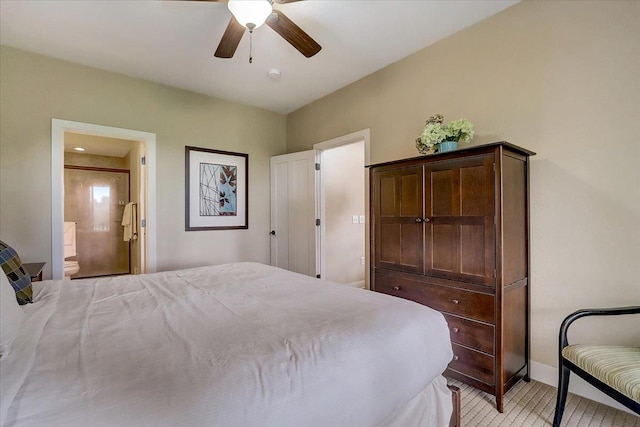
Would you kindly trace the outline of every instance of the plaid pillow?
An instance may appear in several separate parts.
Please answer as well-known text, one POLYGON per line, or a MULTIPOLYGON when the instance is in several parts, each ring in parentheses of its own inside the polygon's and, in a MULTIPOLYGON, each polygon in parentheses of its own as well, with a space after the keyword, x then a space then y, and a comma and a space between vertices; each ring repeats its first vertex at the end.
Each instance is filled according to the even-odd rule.
POLYGON ((10 282, 15 292, 18 303, 22 305, 32 302, 32 294, 33 294, 30 277, 25 271, 22 265, 22 263, 16 251, 5 243, 0 240, 0 265, 10 282))

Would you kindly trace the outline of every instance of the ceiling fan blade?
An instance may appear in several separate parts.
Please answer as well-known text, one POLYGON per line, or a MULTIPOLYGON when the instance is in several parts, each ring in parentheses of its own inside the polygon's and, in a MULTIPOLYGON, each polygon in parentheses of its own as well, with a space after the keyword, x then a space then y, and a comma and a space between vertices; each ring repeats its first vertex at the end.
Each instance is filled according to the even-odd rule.
POLYGON ((279 10, 274 10, 272 16, 267 19, 266 24, 275 31, 306 57, 308 58, 316 54, 321 50, 321 46, 299 27, 279 10))
POLYGON ((214 56, 220 58, 232 58, 245 31, 245 27, 238 23, 234 17, 231 17, 228 25, 221 39, 214 56))

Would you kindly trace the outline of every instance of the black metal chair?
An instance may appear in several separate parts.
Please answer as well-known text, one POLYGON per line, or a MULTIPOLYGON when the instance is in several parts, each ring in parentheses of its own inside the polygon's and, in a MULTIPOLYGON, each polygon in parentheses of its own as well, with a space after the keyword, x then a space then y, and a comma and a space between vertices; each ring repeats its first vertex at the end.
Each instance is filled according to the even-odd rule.
POLYGON ((570 372, 572 371, 589 383, 631 410, 640 415, 640 347, 605 346, 597 345, 569 345, 567 339, 568 328, 575 320, 587 316, 604 316, 634 314, 640 314, 640 306, 629 307, 579 310, 566 317, 562 322, 559 333, 559 377, 557 399, 553 427, 560 427, 568 390, 570 372))

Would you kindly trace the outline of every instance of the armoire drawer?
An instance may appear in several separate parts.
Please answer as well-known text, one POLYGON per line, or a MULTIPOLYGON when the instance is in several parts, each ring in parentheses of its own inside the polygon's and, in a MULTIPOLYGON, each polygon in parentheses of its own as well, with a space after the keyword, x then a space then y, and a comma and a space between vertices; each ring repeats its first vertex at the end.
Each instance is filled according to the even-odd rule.
POLYGON ((464 345, 490 354, 494 354, 495 329, 493 326, 452 315, 444 314, 449 327, 451 339, 452 342, 464 345))
POLYGON ((428 284, 415 280, 389 275, 376 271, 375 284, 375 290, 381 292, 411 300, 441 311, 494 324, 494 296, 486 294, 449 287, 428 284))
POLYGON ((449 364, 449 368, 489 385, 494 385, 494 357, 453 343, 452 346, 454 355, 452 360, 449 364))

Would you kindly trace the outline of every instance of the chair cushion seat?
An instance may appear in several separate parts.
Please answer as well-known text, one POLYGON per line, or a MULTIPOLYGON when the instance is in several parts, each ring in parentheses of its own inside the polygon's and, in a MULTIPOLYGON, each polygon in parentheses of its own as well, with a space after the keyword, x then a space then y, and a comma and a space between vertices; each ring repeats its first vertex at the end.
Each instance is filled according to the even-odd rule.
POLYGON ((606 346, 582 345, 578 344, 565 347, 561 353, 564 358, 607 385, 635 401, 640 403, 640 347, 606 346))

